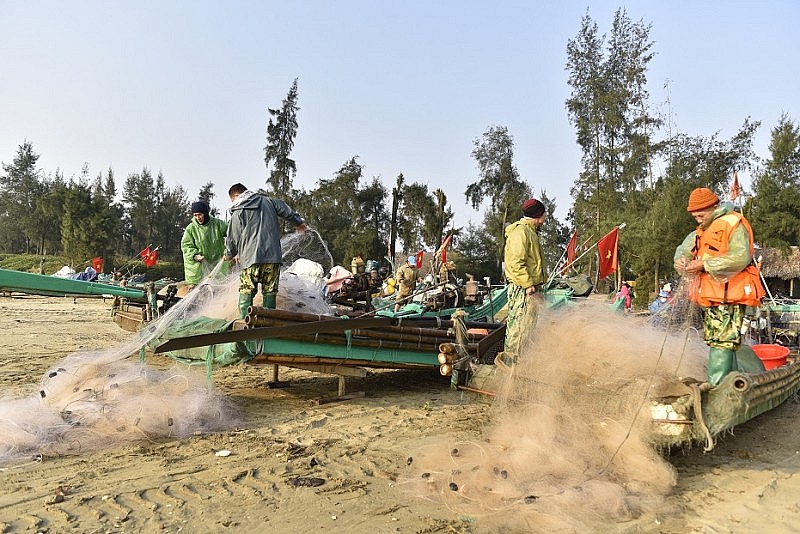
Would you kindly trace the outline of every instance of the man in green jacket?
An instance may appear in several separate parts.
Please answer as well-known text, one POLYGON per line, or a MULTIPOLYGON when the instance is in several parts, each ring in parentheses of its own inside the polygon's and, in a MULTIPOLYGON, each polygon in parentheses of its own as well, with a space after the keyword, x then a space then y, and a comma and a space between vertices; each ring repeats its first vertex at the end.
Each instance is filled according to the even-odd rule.
MULTIPOLYGON (((181 248, 184 261, 184 272, 185 280, 190 289, 199 283, 202 278, 211 272, 224 253, 227 223, 210 215, 208 205, 202 201, 192 203, 191 208, 193 217, 191 222, 186 227, 181 240, 181 248)), ((228 270, 227 264, 222 264, 222 274, 227 274, 228 270)))
POLYGON ((539 304, 536 297, 546 280, 544 258, 538 231, 544 223, 546 212, 544 205, 536 199, 532 198, 525 201, 522 207, 523 217, 506 228, 505 237, 504 273, 508 286, 508 312, 506 326, 505 352, 514 362, 518 358, 525 333, 531 327, 535 325, 538 314, 539 304))

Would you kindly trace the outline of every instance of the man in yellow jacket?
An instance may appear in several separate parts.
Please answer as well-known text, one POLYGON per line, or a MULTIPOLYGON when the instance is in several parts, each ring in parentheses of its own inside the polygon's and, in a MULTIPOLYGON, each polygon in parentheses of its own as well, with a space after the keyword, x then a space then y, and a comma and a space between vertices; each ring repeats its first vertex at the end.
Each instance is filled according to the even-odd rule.
POLYGON ((730 202, 722 202, 709 188, 696 188, 690 195, 687 209, 698 224, 697 229, 686 237, 676 250, 674 258, 676 271, 691 279, 689 298, 704 309, 704 341, 709 345, 708 382, 715 387, 729 373, 739 367, 736 353, 741 343, 741 331, 747 306, 758 306, 765 292, 757 269, 752 263, 754 247, 753 233, 749 223, 743 216, 734 210, 730 202))
POLYGON ((538 314, 539 304, 536 297, 541 291, 546 279, 546 271, 540 238, 538 233, 546 217, 545 207, 539 200, 532 198, 525 201, 522 207, 523 217, 506 228, 505 235, 504 273, 508 286, 508 312, 506 326, 505 352, 515 361, 519 355, 524 335, 527 329, 535 325, 538 314))

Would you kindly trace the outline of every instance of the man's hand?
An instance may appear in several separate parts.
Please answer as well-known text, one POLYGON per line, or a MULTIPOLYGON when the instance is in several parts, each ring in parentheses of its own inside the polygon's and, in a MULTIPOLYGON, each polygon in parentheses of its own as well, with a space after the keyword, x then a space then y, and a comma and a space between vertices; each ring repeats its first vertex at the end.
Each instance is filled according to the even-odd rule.
POLYGON ((301 223, 303 224, 297 225, 295 229, 297 233, 305 233, 307 229, 307 227, 306 223, 301 223))
POLYGON ((704 271, 704 266, 702 260, 698 259, 690 261, 686 264, 685 269, 687 273, 692 274, 696 274, 704 271))
POLYGON ((535 286, 531 286, 527 288, 526 287, 525 294, 528 296, 533 295, 536 293, 536 289, 535 286))
POLYGON ((197 262, 203 262, 204 260, 204 256, 200 254, 196 254, 193 259, 197 262))
POLYGON ((674 266, 677 271, 686 274, 696 274, 704 271, 704 266, 702 260, 698 259, 690 260, 685 259, 687 258, 680 258, 676 260, 674 266))

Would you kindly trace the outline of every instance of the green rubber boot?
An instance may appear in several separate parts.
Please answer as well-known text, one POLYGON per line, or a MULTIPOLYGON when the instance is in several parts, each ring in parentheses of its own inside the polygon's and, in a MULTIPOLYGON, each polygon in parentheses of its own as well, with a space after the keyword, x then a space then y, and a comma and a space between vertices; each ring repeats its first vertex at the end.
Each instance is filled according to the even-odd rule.
POLYGON ((248 308, 252 305, 253 299, 253 295, 240 293, 238 301, 239 315, 239 319, 244 319, 248 314, 248 308))
POLYGON ((732 350, 715 347, 710 347, 709 351, 708 370, 708 382, 713 386, 718 385, 727 374, 737 369, 736 356, 736 352, 732 350))
POLYGON ((277 293, 265 293, 263 296, 263 303, 265 308, 270 309, 276 309, 277 297, 277 293))

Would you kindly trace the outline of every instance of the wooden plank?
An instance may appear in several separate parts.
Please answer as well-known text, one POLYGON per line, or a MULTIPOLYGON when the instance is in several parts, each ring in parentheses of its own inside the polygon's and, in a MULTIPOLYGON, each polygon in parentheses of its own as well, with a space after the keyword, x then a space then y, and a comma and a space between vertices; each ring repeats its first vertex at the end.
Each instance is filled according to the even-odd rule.
POLYGON ((288 366, 313 372, 343 376, 359 377, 362 378, 367 375, 367 370, 363 368, 359 367, 325 364, 283 364, 288 366))

